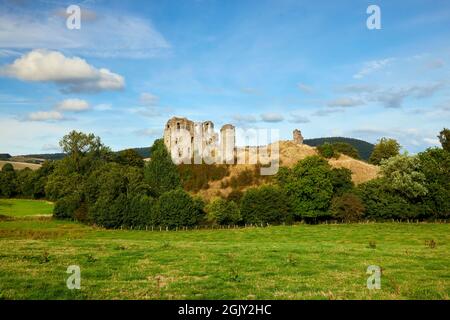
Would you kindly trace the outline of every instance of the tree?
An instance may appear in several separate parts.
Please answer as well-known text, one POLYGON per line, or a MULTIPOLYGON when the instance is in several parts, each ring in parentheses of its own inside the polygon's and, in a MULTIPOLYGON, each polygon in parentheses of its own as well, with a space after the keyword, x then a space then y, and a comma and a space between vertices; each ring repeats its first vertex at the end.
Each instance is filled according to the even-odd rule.
POLYGON ((221 198, 217 198, 208 205, 206 210, 211 220, 216 222, 221 225, 238 224, 242 219, 238 205, 233 201, 228 201, 221 198))
POLYGON ((428 192, 422 200, 424 205, 424 209, 430 217, 449 219, 450 215, 450 152, 444 150, 439 148, 430 148, 425 151, 418 154, 417 156, 419 160, 420 167, 420 171, 425 177, 425 186, 428 192))
POLYGON ((161 225, 172 229, 178 227, 194 226, 200 223, 204 219, 203 203, 198 199, 193 198, 181 188, 180 188, 163 193, 158 199, 159 220, 161 225))
POLYGON ((393 192, 401 195, 407 199, 413 202, 419 198, 425 196, 428 192, 425 181, 426 179, 425 175, 420 170, 420 164, 419 159, 415 156, 410 156, 406 155, 400 155, 394 156, 388 159, 382 160, 381 165, 381 172, 387 189, 393 192))
POLYGON ((117 155, 116 161, 120 164, 124 165, 133 166, 141 168, 144 166, 144 161, 142 157, 136 150, 132 149, 127 149, 119 152, 117 155))
POLYGON ((382 178, 378 178, 359 185, 356 190, 357 195, 361 198, 366 209, 364 217, 377 220, 396 219, 408 219, 415 218, 417 219, 424 218, 422 208, 420 205, 411 203, 401 195, 391 191, 386 185, 386 181, 382 178))
POLYGON ((88 169, 83 166, 90 166, 92 161, 103 158, 112 158, 110 149, 102 144, 100 138, 91 133, 92 134, 87 134, 75 131, 72 131, 63 137, 59 143, 59 144, 65 154, 66 152, 74 165, 74 170, 78 172, 88 169))
POLYGON ((6 163, 2 168, 1 172, 0 173, 0 196, 6 197, 7 198, 14 197, 18 192, 17 180, 17 176, 16 172, 13 167, 10 163, 6 163))
POLYGON ((333 149, 335 153, 341 153, 351 157, 355 159, 360 159, 360 156, 358 150, 350 144, 345 142, 335 142, 331 144, 333 149))
POLYGON ((333 183, 331 179, 331 168, 326 160, 318 156, 310 156, 300 161, 291 169, 284 169, 279 171, 279 176, 277 176, 277 180, 280 185, 286 192, 290 200, 294 214, 299 218, 305 219, 311 221, 315 221, 319 218, 328 215, 328 211, 333 194, 333 183))
POLYGON ((443 149, 450 152, 450 129, 445 128, 439 133, 438 137, 443 149))
POLYGON ((325 142, 325 143, 319 146, 317 146, 317 149, 320 155, 328 159, 333 157, 337 158, 339 155, 333 147, 333 145, 327 142, 325 142))
POLYGON ((247 190, 241 200, 241 214, 245 223, 250 223, 257 224, 264 223, 277 224, 291 220, 290 213, 289 202, 284 190, 276 186, 265 185, 257 188, 251 188, 247 190))
POLYGON ((369 163, 377 165, 379 165, 383 159, 387 159, 394 156, 399 155, 399 152, 401 147, 399 143, 394 139, 390 139, 382 137, 379 141, 374 147, 374 149, 369 159, 369 163))
POLYGON ((333 168, 330 172, 330 177, 333 187, 333 193, 337 195, 340 195, 351 190, 354 186, 351 175, 352 175, 352 171, 350 169, 344 168, 333 168))
POLYGON ((354 222, 360 220, 363 216, 365 209, 364 205, 359 197, 355 194, 349 192, 333 198, 330 209, 331 215, 335 218, 345 222, 354 222))
POLYGON ((162 139, 156 140, 151 148, 151 160, 145 164, 144 171, 145 181, 147 182, 155 196, 159 196, 166 192, 176 189, 181 186, 180 177, 176 166, 172 161, 171 157, 166 148, 162 139))

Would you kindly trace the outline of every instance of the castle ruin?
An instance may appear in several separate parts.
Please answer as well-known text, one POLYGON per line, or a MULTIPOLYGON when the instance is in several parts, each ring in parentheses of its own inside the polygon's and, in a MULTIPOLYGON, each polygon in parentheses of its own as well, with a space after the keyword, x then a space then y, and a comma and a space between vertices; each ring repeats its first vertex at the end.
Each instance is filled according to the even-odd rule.
POLYGON ((214 158, 219 155, 222 163, 232 163, 235 156, 235 127, 230 124, 223 125, 220 131, 220 141, 219 134, 215 132, 213 121, 195 122, 183 117, 172 117, 166 124, 164 132, 164 142, 167 148, 170 152, 173 159, 191 159, 197 157, 205 158, 205 153, 214 158))
MULTIPOLYGON (((202 163, 201 159, 205 159, 205 155, 211 159, 211 164, 219 160, 220 163, 233 164, 237 154, 236 143, 236 130, 235 126, 228 124, 223 125, 220 130, 220 135, 214 131, 214 125, 213 121, 195 122, 183 117, 173 117, 167 121, 164 131, 164 143, 170 153, 173 160, 177 159, 182 162, 194 159, 194 163, 202 163), (197 158, 200 162, 195 161, 197 158)), ((299 144, 303 144, 303 137, 300 130, 296 129, 293 132, 293 142, 299 144)), ((208 163, 208 159, 204 162, 208 163)))

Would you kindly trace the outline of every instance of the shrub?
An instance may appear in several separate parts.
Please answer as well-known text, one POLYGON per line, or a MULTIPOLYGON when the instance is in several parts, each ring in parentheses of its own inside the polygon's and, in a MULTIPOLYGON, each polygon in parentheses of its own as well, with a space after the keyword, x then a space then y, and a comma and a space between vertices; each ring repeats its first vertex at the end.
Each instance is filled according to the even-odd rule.
POLYGON ((336 219, 346 222, 354 222, 360 220, 363 216, 365 208, 361 200, 358 196, 353 193, 345 193, 341 195, 334 197, 331 204, 330 211, 331 215, 336 219))
POLYGON ((385 182, 382 178, 379 178, 362 184, 357 187, 356 191, 358 195, 362 200, 366 209, 365 213, 365 217, 376 220, 393 219, 398 219, 425 218, 425 213, 421 204, 413 204, 409 202, 405 198, 398 194, 390 192, 386 187, 385 182))
POLYGON ((332 147, 336 154, 337 153, 341 153, 351 157, 355 159, 360 159, 360 156, 358 150, 350 144, 345 142, 334 142, 333 144, 332 142, 332 147))
POLYGON ((171 228, 189 226, 193 226, 200 223, 204 217, 203 204, 199 199, 193 199, 190 195, 180 188, 175 190, 169 191, 162 194, 158 201, 158 205, 160 224, 171 228))
POLYGON ((322 156, 328 159, 329 158, 335 157, 335 158, 339 156, 339 154, 337 153, 333 147, 333 145, 327 142, 325 142, 325 143, 319 146, 317 146, 317 150, 321 156, 322 156))
POLYGON ((351 176, 352 174, 351 170, 350 170, 346 168, 333 168, 330 172, 330 177, 333 187, 333 191, 335 195, 341 195, 346 192, 350 191, 354 186, 351 176))
POLYGON ((241 201, 241 214, 245 223, 249 223, 258 224, 263 223, 278 224, 288 220, 290 220, 290 209, 288 205, 289 202, 285 193, 282 189, 276 186, 271 186, 267 185, 262 187, 248 189, 244 194, 241 201))
POLYGON ((237 204, 233 201, 229 201, 219 198, 211 202, 207 207, 207 211, 210 219, 216 222, 221 225, 237 224, 241 221, 241 217, 239 208, 237 204))
POLYGON ((136 195, 129 200, 129 204, 126 212, 124 216, 124 225, 129 226, 154 226, 159 225, 159 219, 158 212, 155 199, 149 196, 145 195, 136 195))
POLYGON ((82 201, 80 193, 72 193, 60 198, 56 201, 54 209, 53 214, 56 218, 63 219, 75 219, 75 213, 80 206, 82 201))

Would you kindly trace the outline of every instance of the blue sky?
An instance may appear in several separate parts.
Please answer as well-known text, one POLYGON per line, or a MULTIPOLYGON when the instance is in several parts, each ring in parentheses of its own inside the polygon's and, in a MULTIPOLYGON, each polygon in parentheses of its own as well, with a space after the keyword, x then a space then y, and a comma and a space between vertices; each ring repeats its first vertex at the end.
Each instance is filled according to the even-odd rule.
POLYGON ((281 139, 290 139, 293 128, 301 129, 304 137, 347 136, 374 142, 384 136, 395 138, 412 154, 438 144, 436 136, 441 129, 450 125, 450 2, 444 0, 374 1, 263 1, 203 0, 163 1, 22 1, 4 0, 0 7, 0 152, 15 154, 58 152, 58 140, 72 129, 96 133, 113 149, 148 146, 161 135, 165 122, 173 115, 185 116, 198 121, 213 120, 217 127, 229 122, 245 128, 279 128, 281 139), (75 3, 81 7, 81 30, 66 29, 66 7, 75 3), (381 7, 381 30, 370 30, 366 28, 367 8, 371 3, 381 7))

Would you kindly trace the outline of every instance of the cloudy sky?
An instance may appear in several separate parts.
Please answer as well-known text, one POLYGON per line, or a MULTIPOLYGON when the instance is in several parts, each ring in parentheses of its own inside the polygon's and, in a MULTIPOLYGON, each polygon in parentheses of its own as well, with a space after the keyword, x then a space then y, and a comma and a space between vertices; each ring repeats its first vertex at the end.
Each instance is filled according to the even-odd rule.
POLYGON ((305 137, 348 136, 374 142, 384 136, 396 138, 408 152, 415 153, 438 143, 436 136, 441 129, 450 125, 450 2, 446 0, 401 0, 283 1, 248 0, 118 1, 58 1, 0 0, 0 153, 22 154, 60 151, 57 147, 60 138, 72 129, 95 133, 114 150, 151 145, 154 139, 160 137, 167 118, 175 115, 186 116, 194 120, 212 120, 218 126, 229 122, 245 128, 278 128, 282 139, 290 139, 293 128, 300 128, 305 137), (81 7, 81 30, 66 28, 66 7, 75 3, 81 7), (381 30, 369 30, 366 26, 368 4, 377 4, 381 9, 381 30))

